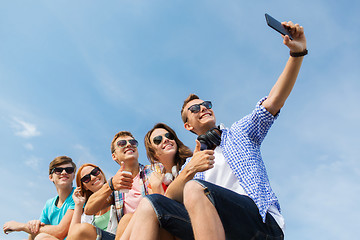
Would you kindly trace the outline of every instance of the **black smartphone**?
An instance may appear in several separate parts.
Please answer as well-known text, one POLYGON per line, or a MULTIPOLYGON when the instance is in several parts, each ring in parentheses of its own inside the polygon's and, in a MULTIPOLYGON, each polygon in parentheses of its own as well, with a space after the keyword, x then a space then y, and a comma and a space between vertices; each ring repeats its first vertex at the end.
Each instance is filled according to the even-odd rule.
POLYGON ((291 40, 293 40, 293 38, 290 32, 278 21, 266 13, 265 15, 266 21, 268 25, 269 26, 278 32, 284 35, 288 35, 291 40))

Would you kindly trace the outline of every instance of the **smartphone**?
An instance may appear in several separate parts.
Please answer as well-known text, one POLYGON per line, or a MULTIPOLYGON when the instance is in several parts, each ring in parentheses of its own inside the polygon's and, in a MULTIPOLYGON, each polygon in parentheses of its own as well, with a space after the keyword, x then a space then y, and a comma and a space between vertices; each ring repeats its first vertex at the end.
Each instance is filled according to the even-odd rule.
POLYGON ((266 21, 269 27, 273 28, 275 30, 283 35, 288 35, 291 40, 293 40, 293 38, 290 32, 278 21, 266 13, 265 15, 266 21))

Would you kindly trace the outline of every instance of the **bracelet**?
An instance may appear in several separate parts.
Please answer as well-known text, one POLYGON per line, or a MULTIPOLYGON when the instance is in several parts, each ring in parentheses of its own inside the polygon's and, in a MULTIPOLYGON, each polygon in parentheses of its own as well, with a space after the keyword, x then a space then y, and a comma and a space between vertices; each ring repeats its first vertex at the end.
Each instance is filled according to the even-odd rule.
POLYGON ((305 49, 301 52, 291 52, 290 50, 290 56, 293 57, 300 57, 304 56, 308 54, 308 50, 306 49, 305 49))
POLYGON ((109 186, 112 191, 115 191, 115 189, 114 189, 112 181, 113 177, 111 177, 108 182, 109 186))

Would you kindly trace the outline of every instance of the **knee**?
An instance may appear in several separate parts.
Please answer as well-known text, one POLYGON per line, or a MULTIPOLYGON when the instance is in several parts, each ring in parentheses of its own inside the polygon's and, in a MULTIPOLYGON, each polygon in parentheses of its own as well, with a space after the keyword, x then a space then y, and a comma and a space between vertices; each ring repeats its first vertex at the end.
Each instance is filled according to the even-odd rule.
POLYGON ((96 231, 93 225, 92 225, 88 223, 81 223, 77 224, 76 224, 73 229, 69 235, 67 239, 90 239, 94 236, 96 236, 96 231))
MULTIPOLYGON (((144 215, 148 217, 152 216, 156 216, 156 215, 151 203, 150 202, 147 198, 143 198, 137 208, 136 211, 140 213, 138 214, 144 215)), ((130 218, 132 217, 131 215, 130 218)))
POLYGON ((187 206, 192 206, 198 202, 200 198, 205 197, 204 190, 203 186, 202 186, 196 181, 190 181, 188 182, 187 182, 184 188, 183 199, 184 197, 184 205, 187 206))

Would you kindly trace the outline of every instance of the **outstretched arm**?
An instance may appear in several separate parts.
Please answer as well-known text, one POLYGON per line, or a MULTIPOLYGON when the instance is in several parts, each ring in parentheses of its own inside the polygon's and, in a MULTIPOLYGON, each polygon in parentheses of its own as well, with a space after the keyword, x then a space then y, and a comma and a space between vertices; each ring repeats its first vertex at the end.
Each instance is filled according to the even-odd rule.
MULTIPOLYGON (((268 97, 262 104, 272 115, 276 115, 283 106, 286 100, 290 94, 296 81, 302 62, 304 57, 290 57, 282 73, 268 95, 268 97)), ((290 40, 289 36, 283 36, 283 42, 290 50, 290 52, 296 53, 303 52, 306 48, 306 40, 303 27, 298 24, 294 24, 290 21, 281 23, 291 32, 294 40, 290 40)))

